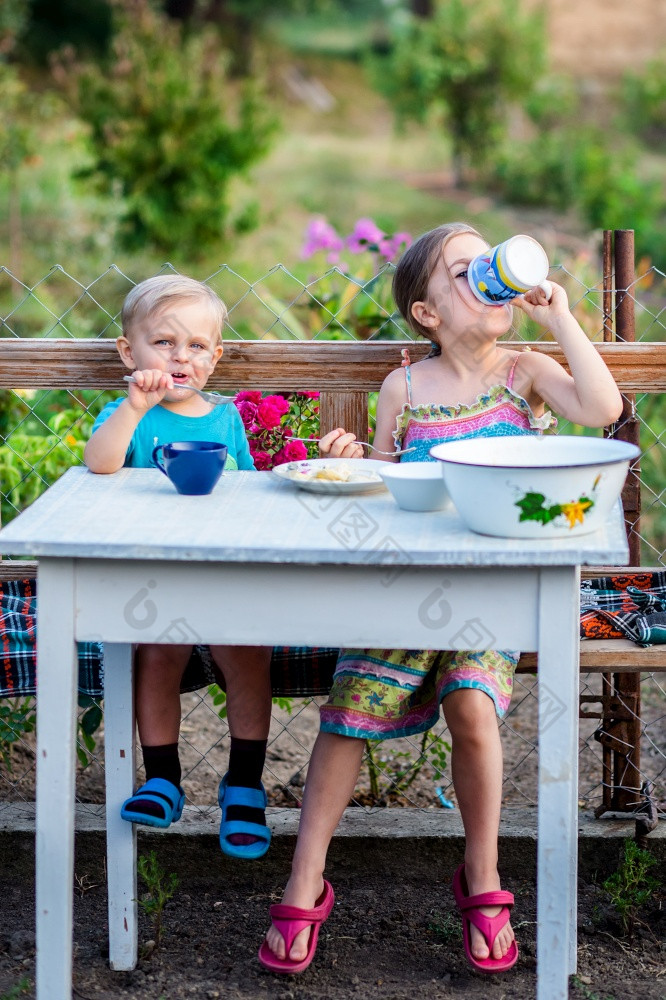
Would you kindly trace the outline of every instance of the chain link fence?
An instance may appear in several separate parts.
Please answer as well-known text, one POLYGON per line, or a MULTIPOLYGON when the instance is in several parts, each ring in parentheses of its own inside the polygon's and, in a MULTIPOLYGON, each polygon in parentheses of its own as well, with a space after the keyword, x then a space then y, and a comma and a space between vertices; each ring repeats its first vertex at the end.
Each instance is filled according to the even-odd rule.
MULTIPOLYGON (((391 265, 358 280, 336 268, 306 281, 279 265, 252 281, 225 265, 210 275, 199 275, 226 301, 229 311, 227 339, 249 340, 407 340, 411 335, 395 312, 390 293, 391 265)), ((70 466, 81 461, 82 448, 97 413, 116 392, 27 390, 0 391, 0 478, 3 524, 12 518, 70 466)), ((122 301, 135 279, 114 266, 92 280, 83 280, 56 266, 31 287, 5 269, 0 269, 0 336, 20 338, 114 338, 120 333, 118 316, 122 301)), ((392 804, 455 809, 449 762, 449 735, 443 720, 425 737, 390 741, 369 747, 354 799, 359 805, 392 804)), ((206 812, 215 809, 217 785, 227 766, 228 728, 215 688, 182 696, 181 750, 184 786, 189 800, 206 812)), ((663 395, 637 395, 634 408, 640 424, 642 516, 639 529, 642 564, 666 567, 666 405, 663 395)), ((318 728, 318 699, 275 699, 264 779, 272 805, 299 805, 309 756, 318 728)), ((501 725, 504 760, 504 803, 516 805, 535 804, 537 781, 537 677, 518 674, 511 709, 501 725)), ((34 799, 34 698, 6 698, 0 700, 0 805, 34 799)), ((666 805, 666 674, 641 674, 641 781, 652 782, 654 799, 663 815, 666 805)), ((566 286, 574 314, 592 340, 603 340, 604 298, 596 262, 583 256, 552 269, 552 277, 566 286)), ((77 797, 82 804, 103 802, 103 718, 98 701, 85 699, 80 710, 77 797)), ((629 291, 636 308, 636 340, 666 340, 666 277, 656 266, 644 266, 629 291)), ((597 719, 581 718, 579 752, 581 806, 597 808, 604 790, 604 771, 597 719)), ((601 696, 604 680, 599 673, 581 677, 581 694, 601 696)), ((509 338, 536 342, 542 332, 523 319, 509 338)), ((560 421, 559 432, 578 433, 583 430, 560 421)))

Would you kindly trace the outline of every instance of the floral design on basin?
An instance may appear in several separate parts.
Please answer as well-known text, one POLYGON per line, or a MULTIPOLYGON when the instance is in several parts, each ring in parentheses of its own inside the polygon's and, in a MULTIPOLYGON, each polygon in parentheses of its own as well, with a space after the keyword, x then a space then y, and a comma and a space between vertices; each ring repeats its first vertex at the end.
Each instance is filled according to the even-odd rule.
POLYGON ((533 491, 526 492, 515 504, 521 511, 519 521, 535 521, 545 525, 562 516, 566 518, 569 528, 573 529, 577 524, 583 524, 586 515, 595 505, 594 495, 602 475, 598 475, 595 479, 589 494, 582 493, 577 500, 562 503, 549 501, 544 494, 533 491))

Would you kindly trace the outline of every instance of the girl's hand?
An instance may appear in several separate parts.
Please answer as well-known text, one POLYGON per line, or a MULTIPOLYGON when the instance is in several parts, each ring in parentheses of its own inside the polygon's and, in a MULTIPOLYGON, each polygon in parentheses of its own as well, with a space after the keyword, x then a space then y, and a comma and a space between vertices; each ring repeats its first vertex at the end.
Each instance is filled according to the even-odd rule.
POLYGON ((553 282, 549 282, 551 293, 550 300, 544 289, 538 286, 524 294, 513 299, 512 303, 524 312, 527 316, 546 328, 550 328, 558 317, 570 314, 567 294, 563 287, 553 282))
POLYGON ((167 391, 175 387, 171 375, 159 370, 134 370, 131 377, 136 381, 127 383, 128 389, 128 399, 130 407, 135 411, 143 414, 162 401, 167 391))
POLYGON ((323 437, 319 443, 319 452, 322 457, 350 458, 363 458, 364 454, 362 446, 356 442, 355 434, 347 432, 342 428, 337 428, 323 437))

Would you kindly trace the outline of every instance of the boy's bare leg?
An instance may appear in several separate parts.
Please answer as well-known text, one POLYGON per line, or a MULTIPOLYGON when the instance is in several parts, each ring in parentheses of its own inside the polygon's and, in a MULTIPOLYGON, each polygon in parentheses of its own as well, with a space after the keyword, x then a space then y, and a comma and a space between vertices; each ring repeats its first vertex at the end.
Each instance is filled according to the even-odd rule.
MULTIPOLYGON (((247 789, 261 789, 272 703, 270 675, 271 647, 215 646, 210 649, 217 672, 222 674, 227 698, 227 715, 231 737, 231 745, 226 783, 230 787, 234 786, 247 789)), ((239 821, 266 827, 265 810, 249 804, 230 804, 223 809, 223 822, 239 821)), ((223 842, 238 847, 249 846, 264 838, 251 832, 225 833, 221 827, 223 842)))
POLYGON ((225 679, 227 715, 231 737, 248 740, 267 740, 269 731, 272 700, 270 673, 271 647, 251 646, 210 646, 211 654, 217 668, 225 679))
MULTIPOLYGON (((311 909, 323 891, 323 876, 329 844, 343 813, 353 794, 360 768, 364 746, 362 739, 321 732, 317 736, 308 770, 299 825, 299 831, 290 876, 282 900, 284 904, 311 909)), ((284 939, 275 927, 271 926, 266 935, 268 946, 279 959, 286 959, 284 939)), ((292 960, 305 958, 311 929, 307 928, 294 939, 289 955, 292 960)))
POLYGON ((136 713, 141 745, 154 746, 177 743, 179 734, 181 712, 180 697, 180 683, 192 650, 191 645, 164 645, 151 644, 137 646, 135 667, 136 683, 136 713))
MULTIPOLYGON (((491 698, 482 691, 470 689, 459 689, 448 694, 443 700, 443 710, 452 738, 452 777, 465 831, 465 877, 470 895, 501 889, 497 868, 498 858, 498 843, 503 771, 501 745, 494 704, 491 698)), ((513 928, 508 922, 498 934, 493 947, 492 958, 500 959, 506 954, 514 938, 513 928)), ((485 939, 475 926, 471 924, 471 950, 476 959, 486 958, 490 955, 485 939)), ((480 907, 481 912, 492 917, 501 912, 501 907, 480 907)))
MULTIPOLYGON (((163 779, 180 789, 181 771, 178 746, 181 709, 180 702, 180 683, 191 652, 192 646, 150 644, 137 647, 136 656, 136 704, 137 720, 147 782, 155 778, 163 779)), ((153 796, 147 799, 135 794, 124 806, 125 812, 147 814, 163 820, 170 815, 167 805, 155 801, 153 796)))

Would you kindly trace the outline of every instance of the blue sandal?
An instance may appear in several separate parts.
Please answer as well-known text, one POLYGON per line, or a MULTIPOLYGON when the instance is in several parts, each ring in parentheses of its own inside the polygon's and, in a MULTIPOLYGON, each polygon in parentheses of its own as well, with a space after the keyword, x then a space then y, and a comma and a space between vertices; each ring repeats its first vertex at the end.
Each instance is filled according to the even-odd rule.
POLYGON ((185 792, 171 782, 162 778, 152 778, 139 788, 136 793, 125 801, 121 809, 121 817, 128 822, 141 824, 153 827, 166 828, 181 818, 185 800, 185 792), (158 806, 163 811, 163 817, 139 810, 129 810, 127 806, 148 802, 158 806))
POLYGON ((262 857, 268 850, 271 839, 271 831, 267 826, 242 820, 227 820, 227 809, 231 806, 242 806, 264 811, 268 802, 263 783, 260 789, 237 786, 231 786, 227 784, 228 775, 224 775, 219 787, 218 801, 222 811, 222 818, 220 828, 220 845, 223 853, 235 857, 247 859, 256 859, 262 857), (227 838, 235 834, 245 834, 258 838, 254 843, 237 845, 229 842, 227 838))

